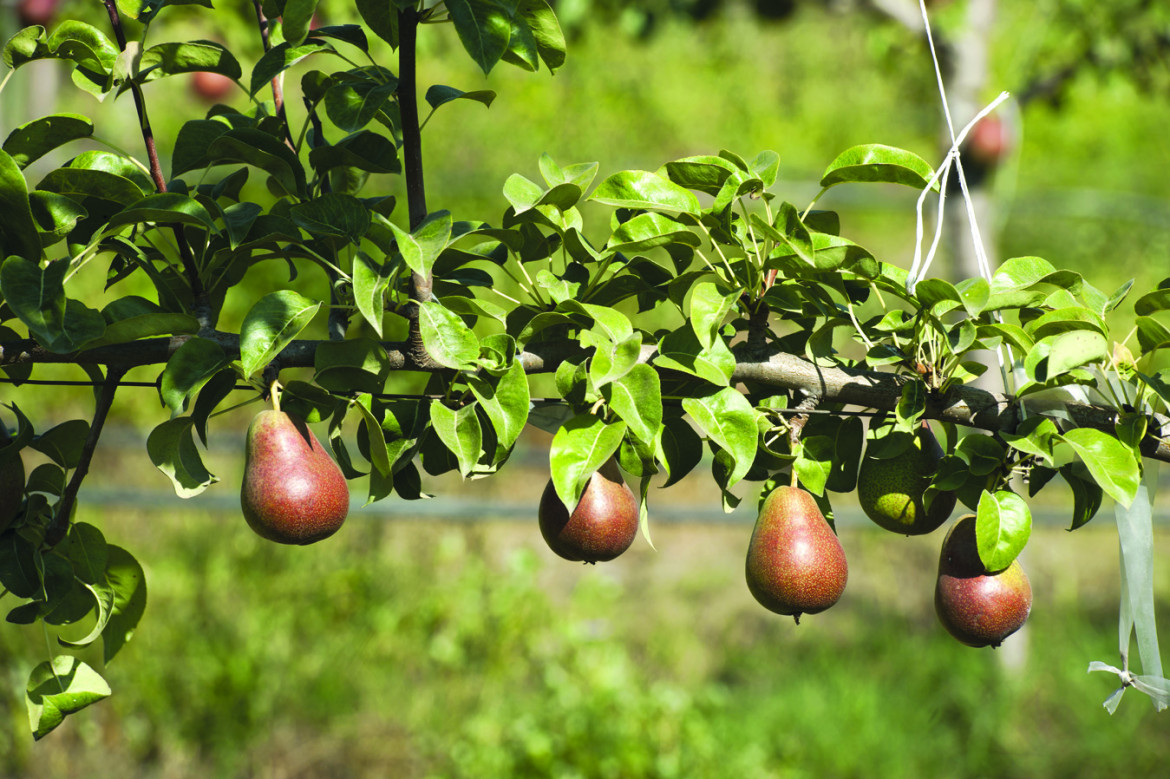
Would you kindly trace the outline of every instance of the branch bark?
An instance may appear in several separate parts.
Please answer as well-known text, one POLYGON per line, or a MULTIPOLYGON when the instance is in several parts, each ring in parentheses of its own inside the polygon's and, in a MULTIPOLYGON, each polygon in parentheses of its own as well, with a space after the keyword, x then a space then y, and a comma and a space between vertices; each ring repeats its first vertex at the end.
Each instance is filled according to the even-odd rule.
MULTIPOLYGON (((744 344, 732 351, 738 357, 731 383, 752 382, 818 397, 821 404, 833 403, 885 411, 893 410, 900 400, 903 385, 913 377, 859 368, 818 366, 794 354, 778 353, 762 358, 744 344)), ((30 339, 0 343, 0 366, 42 363, 103 365, 122 370, 164 362, 192 336, 184 335, 102 347, 71 354, 50 353, 30 339)), ((1023 419, 1020 401, 1015 397, 962 384, 944 394, 933 393, 927 400, 926 417, 993 432, 1013 432, 1023 419)), ((1088 404, 1024 401, 1028 415, 1049 415, 1070 421, 1073 426, 1094 428, 1112 433, 1120 417, 1116 409, 1088 404)), ((527 374, 554 372, 565 360, 581 360, 589 355, 576 341, 568 340, 535 344, 517 356, 527 374)), ((447 370, 428 357, 419 360, 409 342, 383 342, 391 370, 434 372, 447 370)), ((1170 463, 1170 418, 1156 414, 1150 421, 1150 431, 1140 447, 1144 456, 1170 463)), ((317 347, 326 341, 303 340, 290 343, 275 360, 283 368, 313 367, 317 347)), ((218 332, 200 336, 216 342, 230 359, 239 358, 239 337, 234 334, 218 332)), ((657 353, 655 346, 644 346, 638 362, 650 364, 657 353)))

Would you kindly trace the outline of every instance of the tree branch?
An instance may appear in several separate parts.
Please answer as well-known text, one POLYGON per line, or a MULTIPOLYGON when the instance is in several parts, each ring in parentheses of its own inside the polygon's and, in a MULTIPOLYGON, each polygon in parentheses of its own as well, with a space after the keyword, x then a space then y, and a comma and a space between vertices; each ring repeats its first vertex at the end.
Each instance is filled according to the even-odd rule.
MULTIPOLYGON (((913 377, 859 368, 821 367, 793 354, 777 353, 763 359, 749 352, 746 344, 733 349, 738 361, 731 378, 732 383, 752 382, 817 397, 820 404, 835 403, 887 411, 895 409, 901 397, 902 386, 913 377)), ((43 363, 105 365, 125 371, 132 367, 165 363, 176 350, 194 336, 182 335, 101 347, 77 353, 61 354, 49 352, 30 339, 0 343, 0 366, 43 363)), ((927 398, 926 417, 993 432, 1013 432, 1022 420, 1018 398, 962 384, 944 394, 934 393, 927 398)), ((1113 433, 1120 416, 1115 409, 1095 405, 1064 402, 1043 406, 1037 401, 1025 401, 1027 413, 1069 420, 1073 426, 1092 428, 1113 433)), ((566 360, 583 360, 590 352, 571 339, 534 344, 517 356, 527 374, 554 372, 566 360)), ((433 372, 448 370, 427 356, 420 361, 409 342, 383 342, 390 370, 433 372)), ((1155 414, 1141 448, 1143 456, 1170 463, 1170 418, 1155 414)), ((289 344, 276 359, 282 368, 313 367, 317 347, 326 341, 302 340, 289 344)), ((218 343, 230 360, 239 358, 239 337, 235 334, 216 332, 200 336, 218 343)), ((644 346, 638 362, 650 364, 657 353, 655 346, 644 346)))
POLYGON ((111 367, 108 371, 97 400, 94 416, 77 465, 70 480, 62 494, 55 513, 46 530, 45 542, 50 548, 61 542, 68 533, 73 508, 82 483, 88 473, 108 412, 112 406, 119 382, 124 372, 121 368, 111 367))

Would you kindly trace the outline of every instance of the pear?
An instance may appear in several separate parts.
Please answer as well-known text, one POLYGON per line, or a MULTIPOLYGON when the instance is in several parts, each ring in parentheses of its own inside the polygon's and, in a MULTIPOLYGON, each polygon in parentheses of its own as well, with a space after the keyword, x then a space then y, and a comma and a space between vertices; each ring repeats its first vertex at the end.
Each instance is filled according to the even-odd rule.
MULTIPOLYGON (((20 510, 25 483, 25 474, 23 462, 20 454, 17 450, 0 461, 0 530, 5 529, 12 521, 20 510)), ((12 441, 7 429, 4 424, 0 421, 0 450, 12 441)))
POLYGON ((998 646, 1005 638, 1018 630, 1025 622, 1031 609, 1032 595, 1029 580, 1017 560, 1001 571, 988 573, 978 554, 975 515, 967 515, 960 518, 951 528, 943 542, 935 592, 935 610, 943 626, 959 641, 973 647, 998 646))
POLYGON ((927 507, 924 501, 924 495, 944 453, 937 439, 928 426, 924 425, 917 431, 914 441, 906 451, 896 457, 888 459, 864 458, 858 471, 857 493, 859 504, 867 516, 882 528, 909 536, 927 534, 941 526, 950 517, 957 499, 953 492, 936 492, 927 507))
POLYGON ((793 616, 798 624, 801 614, 821 612, 835 604, 845 589, 848 573, 846 557, 837 538, 810 492, 795 486, 780 486, 768 496, 762 506, 754 528, 746 558, 746 581, 752 594, 761 605, 778 614, 793 616))
POLYGON ((538 514, 541 533, 551 550, 566 560, 594 563, 612 560, 629 548, 636 535, 639 522, 638 501, 624 480, 614 460, 610 459, 593 474, 573 512, 569 513, 550 479, 541 497, 538 514))
POLYGON ((281 410, 264 410, 254 418, 247 433, 245 470, 241 494, 242 513, 254 531, 264 538, 281 543, 304 545, 324 539, 337 531, 345 520, 349 505, 349 493, 344 475, 303 421, 281 410))

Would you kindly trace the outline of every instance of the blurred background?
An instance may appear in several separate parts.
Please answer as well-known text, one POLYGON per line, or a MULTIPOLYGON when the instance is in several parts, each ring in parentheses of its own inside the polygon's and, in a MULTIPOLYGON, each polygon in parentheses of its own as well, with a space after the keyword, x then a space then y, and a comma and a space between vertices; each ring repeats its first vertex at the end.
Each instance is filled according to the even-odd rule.
MULTIPOLYGON (((222 481, 195 500, 179 501, 145 455, 145 435, 164 413, 152 389, 127 389, 104 437, 77 516, 136 554, 146 569, 150 603, 134 640, 105 671, 115 695, 70 719, 40 744, 28 737, 23 691, 29 667, 46 657, 46 634, 10 624, 0 634, 0 776, 793 777, 1159 776, 1170 757, 1166 718, 1132 692, 1112 718, 1098 705, 1116 686, 1112 676, 1084 673, 1090 659, 1117 663, 1118 564, 1111 510, 1070 535, 1065 492, 1054 486, 1033 507, 1038 526, 1023 558, 1036 598, 1028 627, 999 650, 968 650, 945 634, 933 615, 932 592, 941 532, 918 540, 894 536, 869 525, 846 496, 834 499, 851 578, 840 604, 797 625, 758 607, 743 584, 743 560, 754 516, 749 506, 724 516, 706 464, 679 486, 651 493, 653 549, 642 539, 614 563, 581 567, 549 553, 536 528, 536 507, 547 476, 547 434, 532 430, 501 475, 482 482, 430 479, 431 502, 391 501, 354 511, 339 535, 310 549, 274 547, 251 534, 237 509, 244 429, 256 406, 219 417, 206 460, 222 481)), ((429 205, 464 219, 500 220, 503 182, 514 171, 535 179, 543 151, 563 164, 597 160, 602 175, 726 148, 747 156, 772 148, 782 157, 779 197, 803 205, 829 161, 853 144, 877 142, 908 148, 936 165, 944 158, 944 128, 933 67, 913 1, 562 0, 556 6, 570 43, 568 63, 553 77, 501 66, 485 79, 446 27, 427 28, 421 39, 421 83, 499 92, 491 108, 460 101, 435 114, 424 133, 429 205)), ((989 251, 995 259, 1037 254, 1110 292, 1131 278, 1144 290, 1170 274, 1170 141, 1170 11, 1151 1, 930 2, 955 122, 960 126, 1004 89, 1013 94, 964 157, 989 251)), ((75 111, 95 117, 102 140, 142 156, 129 97, 98 103, 72 89, 63 65, 43 62, 17 71, 0 92, 0 134, 46 112, 75 111)), ((915 235, 913 190, 838 187, 820 203, 841 213, 844 232, 883 260, 909 267, 915 235)), ((261 54, 249 4, 219 4, 216 10, 168 8, 147 42, 211 38, 230 45, 248 70, 261 54)), ((219 101, 245 105, 239 88, 208 97, 195 80, 178 77, 146 86, 152 121, 165 155, 179 125, 219 101)), ((0 383, 0 402, 17 402, 41 430, 92 410, 89 390, 64 387, 19 391, 0 383)), ((251 299, 287 279, 286 268, 257 266, 224 316, 241 317, 251 299)), ((933 274, 956 279, 970 274, 961 222, 933 274)), ((105 304, 104 270, 95 266, 75 279, 92 307, 105 304)), ((56 10, 108 29, 100 3, 64 0, 56 10)), ((322 0, 321 24, 357 21, 349 1, 322 0)), ((0 30, 7 38, 28 8, 2 0, 0 30)), ((34 378, 84 379, 79 368, 39 368, 34 378)), ((302 121, 295 69, 287 81, 292 121, 302 121)), ((1166 614, 1170 575, 1156 569, 1158 609, 1166 614)), ((296 282, 306 294, 324 295, 322 278, 304 273, 296 282)), ((1167 545, 1166 511, 1155 517, 1157 550, 1167 545)), ((1123 336, 1133 312, 1124 304, 1112 324, 1123 336)), ((401 191, 390 176, 370 190, 401 191)), ((128 377, 153 382, 157 367, 128 377)))

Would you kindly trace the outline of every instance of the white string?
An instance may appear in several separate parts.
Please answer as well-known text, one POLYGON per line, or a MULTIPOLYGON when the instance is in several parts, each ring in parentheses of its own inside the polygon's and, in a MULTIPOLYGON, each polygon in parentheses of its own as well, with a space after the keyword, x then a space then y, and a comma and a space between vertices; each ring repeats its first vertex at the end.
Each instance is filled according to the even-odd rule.
MULTIPOLYGON (((961 132, 956 135, 952 116, 925 0, 919 0, 920 11, 934 67, 941 104, 951 142, 950 149, 917 201, 917 215, 915 257, 905 285, 909 293, 913 293, 917 284, 926 274, 937 252, 943 230, 946 193, 951 167, 955 167, 963 197, 980 274, 990 283, 992 275, 990 265, 983 243, 959 151, 959 147, 974 126, 1009 97, 1008 92, 1003 92, 964 126, 961 132), (922 242, 924 231, 923 205, 926 197, 937 181, 939 186, 937 222, 933 240, 924 261, 922 257, 922 242)), ((1002 344, 995 351, 1005 393, 1010 392, 1012 386, 1007 366, 1014 361, 1010 348, 1002 344)))

